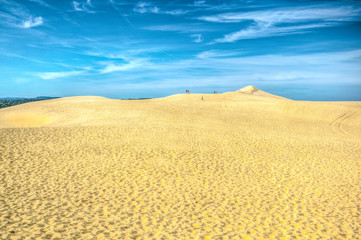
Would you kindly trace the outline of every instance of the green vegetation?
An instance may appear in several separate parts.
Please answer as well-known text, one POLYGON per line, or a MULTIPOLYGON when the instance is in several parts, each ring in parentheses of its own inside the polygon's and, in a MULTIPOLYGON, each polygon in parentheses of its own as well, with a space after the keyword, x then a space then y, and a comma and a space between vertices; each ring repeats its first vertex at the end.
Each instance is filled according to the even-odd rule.
POLYGON ((25 103, 36 101, 47 100, 55 98, 56 97, 38 97, 34 98, 0 98, 0 109, 3 108, 9 107, 25 103))

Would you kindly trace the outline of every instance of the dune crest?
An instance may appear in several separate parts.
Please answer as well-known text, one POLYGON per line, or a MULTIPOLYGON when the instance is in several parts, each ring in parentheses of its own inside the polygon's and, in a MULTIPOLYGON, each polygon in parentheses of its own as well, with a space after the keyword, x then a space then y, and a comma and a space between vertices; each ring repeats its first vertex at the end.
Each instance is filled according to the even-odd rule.
POLYGON ((236 92, 236 93, 240 93, 248 96, 255 97, 266 97, 274 99, 278 99, 289 100, 289 99, 279 96, 272 94, 269 93, 261 90, 251 85, 249 85, 237 91, 236 92))
POLYGON ((251 94, 257 91, 259 91, 259 89, 251 85, 247 86, 239 90, 238 91, 238 92, 251 94))

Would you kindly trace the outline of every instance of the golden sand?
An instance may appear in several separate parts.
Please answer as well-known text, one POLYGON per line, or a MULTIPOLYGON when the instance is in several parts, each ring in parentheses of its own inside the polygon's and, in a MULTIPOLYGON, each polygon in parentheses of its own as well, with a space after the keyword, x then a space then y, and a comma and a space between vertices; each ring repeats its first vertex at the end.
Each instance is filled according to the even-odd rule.
POLYGON ((73 97, 29 103, 0 110, 0 239, 318 239, 358 239, 361 235, 360 205, 361 201, 360 167, 361 159, 361 102, 310 102, 294 101, 275 96, 254 88, 249 87, 240 91, 221 94, 181 94, 160 99, 138 100, 114 100, 98 97, 73 97))

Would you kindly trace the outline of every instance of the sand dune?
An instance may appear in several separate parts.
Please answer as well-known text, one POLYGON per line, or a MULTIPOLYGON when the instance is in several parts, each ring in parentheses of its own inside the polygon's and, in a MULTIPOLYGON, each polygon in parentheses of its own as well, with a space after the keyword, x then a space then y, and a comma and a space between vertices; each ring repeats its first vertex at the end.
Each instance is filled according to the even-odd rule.
POLYGON ((249 86, 238 91, 221 94, 180 94, 159 99, 137 100, 115 100, 99 97, 71 97, 24 104, 0 110, 0 239, 358 239, 361 234, 360 206, 361 202, 360 174, 361 146, 361 102, 315 102, 295 101, 269 94, 254 87, 249 86))
POLYGON ((250 94, 250 95, 266 97, 272 98, 283 99, 287 99, 276 95, 275 95, 265 92, 253 86, 249 85, 237 91, 237 93, 250 94))

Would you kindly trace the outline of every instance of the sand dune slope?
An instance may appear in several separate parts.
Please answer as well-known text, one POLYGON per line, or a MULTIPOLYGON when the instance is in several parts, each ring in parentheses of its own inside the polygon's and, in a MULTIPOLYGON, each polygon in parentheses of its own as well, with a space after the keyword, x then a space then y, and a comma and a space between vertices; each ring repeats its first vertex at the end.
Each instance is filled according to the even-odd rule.
POLYGON ((361 102, 310 102, 294 101, 272 95, 250 86, 242 90, 223 94, 180 94, 160 99, 138 100, 115 100, 98 97, 72 97, 25 104, 0 110, 0 239, 358 239, 361 234, 360 200, 361 120, 361 102))
POLYGON ((265 92, 253 86, 249 85, 237 91, 237 93, 249 94, 250 95, 266 97, 272 98, 283 99, 287 99, 276 95, 275 95, 265 92))

